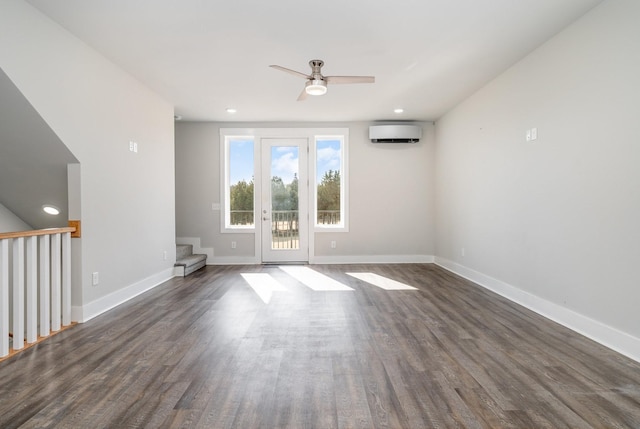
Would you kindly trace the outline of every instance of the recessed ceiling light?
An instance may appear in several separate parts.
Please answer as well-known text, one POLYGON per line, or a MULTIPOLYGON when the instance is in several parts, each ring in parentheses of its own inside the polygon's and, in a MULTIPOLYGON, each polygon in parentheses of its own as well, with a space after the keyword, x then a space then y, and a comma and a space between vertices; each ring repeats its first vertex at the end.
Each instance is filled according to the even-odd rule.
POLYGON ((230 114, 233 114, 237 112, 237 109, 233 108, 226 108, 226 112, 230 114))
POLYGON ((403 113, 404 111, 404 109, 400 108, 395 108, 394 111, 394 113, 399 114, 403 113))
POLYGON ((60 212, 60 210, 56 207, 52 205, 43 205, 42 208, 45 213, 52 215, 58 215, 60 212))

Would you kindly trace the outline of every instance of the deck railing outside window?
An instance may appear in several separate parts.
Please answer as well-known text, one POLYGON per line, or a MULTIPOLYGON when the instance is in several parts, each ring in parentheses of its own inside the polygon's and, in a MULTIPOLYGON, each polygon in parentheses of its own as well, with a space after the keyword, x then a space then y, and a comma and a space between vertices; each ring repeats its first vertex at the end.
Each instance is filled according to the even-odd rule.
POLYGON ((336 225, 340 224, 340 210, 317 210, 317 225, 336 225))
POLYGON ((231 225, 239 226, 240 225, 247 226, 254 225, 254 212, 251 210, 231 210, 230 213, 231 225))
POLYGON ((298 211, 288 210, 280 210, 278 211, 272 211, 271 216, 272 244, 272 248, 277 249, 295 249, 299 248, 299 222, 298 211))
MULTIPOLYGON (((317 210, 317 224, 322 225, 336 225, 340 223, 340 210, 317 210)), ((230 212, 231 216, 231 225, 254 225, 254 211, 233 210, 230 212)))

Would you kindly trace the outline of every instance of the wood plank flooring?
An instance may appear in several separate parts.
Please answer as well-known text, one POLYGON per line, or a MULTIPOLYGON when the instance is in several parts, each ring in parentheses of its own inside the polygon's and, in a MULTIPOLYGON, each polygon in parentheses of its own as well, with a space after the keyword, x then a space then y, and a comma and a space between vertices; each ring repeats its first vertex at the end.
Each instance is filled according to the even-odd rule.
POLYGON ((0 363, 0 428, 136 428, 140 427, 273 428, 640 428, 640 365, 589 340, 429 263, 392 265, 325 265, 308 267, 354 289, 350 291, 314 291, 275 266, 240 266, 208 267, 188 277, 170 281, 86 323, 74 327, 0 363), (241 273, 267 273, 286 289, 274 292, 266 304, 242 277, 241 273), (371 272, 413 286, 419 290, 384 290, 350 276, 346 272, 371 272))

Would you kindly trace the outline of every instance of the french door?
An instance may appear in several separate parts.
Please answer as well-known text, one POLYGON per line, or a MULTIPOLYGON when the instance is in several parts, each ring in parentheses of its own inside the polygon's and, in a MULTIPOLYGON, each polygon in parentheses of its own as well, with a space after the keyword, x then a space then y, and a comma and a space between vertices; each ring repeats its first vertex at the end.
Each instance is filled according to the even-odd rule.
POLYGON ((261 138, 261 185, 260 210, 262 263, 278 262, 308 262, 309 256, 308 175, 308 140, 304 138, 261 138))

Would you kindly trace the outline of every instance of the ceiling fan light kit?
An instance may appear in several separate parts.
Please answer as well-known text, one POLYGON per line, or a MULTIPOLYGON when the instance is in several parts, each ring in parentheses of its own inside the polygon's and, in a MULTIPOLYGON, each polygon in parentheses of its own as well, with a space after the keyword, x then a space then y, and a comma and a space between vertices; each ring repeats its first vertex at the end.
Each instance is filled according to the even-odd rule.
POLYGON ((314 80, 310 80, 306 82, 305 87, 305 92, 310 95, 318 96, 319 95, 323 95, 327 92, 327 88, 326 84, 323 80, 315 79, 314 80))
POLYGON ((290 69, 277 65, 269 65, 273 68, 306 79, 305 88, 298 98, 298 102, 306 99, 306 95, 312 95, 316 96, 323 95, 327 92, 327 86, 329 83, 334 84, 370 83, 375 83, 375 77, 371 76, 322 76, 321 69, 325 62, 316 59, 308 62, 312 71, 309 75, 290 69))

